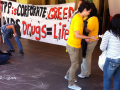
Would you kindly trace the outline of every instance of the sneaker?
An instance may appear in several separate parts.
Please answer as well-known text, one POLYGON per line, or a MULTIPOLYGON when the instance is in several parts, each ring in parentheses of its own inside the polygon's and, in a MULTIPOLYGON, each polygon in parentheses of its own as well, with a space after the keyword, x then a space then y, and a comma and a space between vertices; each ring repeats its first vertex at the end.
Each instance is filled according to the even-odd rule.
MULTIPOLYGON (((67 80, 69 80, 69 78, 67 76, 63 77, 67 80)), ((76 78, 75 81, 76 82, 77 82, 76 78)))
POLYGON ((21 49, 19 53, 22 55, 24 55, 23 49, 22 51, 21 49))
POLYGON ((9 52, 14 52, 16 50, 14 49, 10 49, 6 51, 8 52, 11 53, 9 52))
POLYGON ((68 85, 68 88, 76 90, 81 90, 82 88, 75 84, 71 85, 68 85))
POLYGON ((78 77, 81 78, 88 78, 90 76, 84 76, 81 74, 79 74, 78 77))

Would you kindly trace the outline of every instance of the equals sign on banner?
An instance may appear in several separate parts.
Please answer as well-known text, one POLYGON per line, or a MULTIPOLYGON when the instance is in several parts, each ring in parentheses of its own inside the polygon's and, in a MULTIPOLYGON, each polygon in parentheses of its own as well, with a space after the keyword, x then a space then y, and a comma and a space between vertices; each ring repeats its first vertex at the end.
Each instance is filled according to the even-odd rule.
POLYGON ((50 28, 46 28, 47 32, 47 35, 52 35, 52 27, 48 27, 50 28))

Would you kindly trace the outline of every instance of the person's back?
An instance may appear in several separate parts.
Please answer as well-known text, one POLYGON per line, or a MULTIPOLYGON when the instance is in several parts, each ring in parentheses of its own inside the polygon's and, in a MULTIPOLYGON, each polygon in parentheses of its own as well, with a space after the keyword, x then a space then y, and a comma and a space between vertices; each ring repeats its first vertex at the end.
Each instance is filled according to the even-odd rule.
MULTIPOLYGON (((99 22, 97 17, 95 16, 91 17, 88 19, 87 29, 88 27, 91 31, 88 36, 93 36, 97 35, 97 40, 98 38, 99 26, 99 22)), ((95 40, 90 40, 93 41, 95 40)))
POLYGON ((2 25, 0 29, 1 29, 4 34, 4 39, 7 44, 10 48, 10 49, 6 51, 8 52, 14 52, 15 50, 12 45, 10 41, 9 42, 9 38, 12 38, 11 35, 12 37, 14 32, 14 36, 19 48, 20 52, 18 52, 22 55, 24 55, 24 54, 21 41, 19 40, 20 38, 20 27, 18 25, 12 24, 4 24, 6 25, 2 25))
POLYGON ((10 33, 8 32, 6 26, 10 25, 14 25, 12 24, 4 24, 6 25, 2 25, 1 28, 2 32, 6 34, 10 33))
POLYGON ((107 43, 106 41, 105 43, 100 46, 102 47, 100 47, 102 51, 106 49, 105 46, 106 48, 106 43, 107 45, 107 52, 106 56, 110 58, 115 58, 120 57, 120 39, 115 36, 112 32, 113 31, 109 32, 111 31, 107 31, 105 32, 105 36, 108 36, 106 37, 105 37, 103 41, 104 43, 104 40, 109 39, 107 43))
POLYGON ((113 17, 110 24, 109 30, 105 32, 104 37, 103 35, 102 41, 100 47, 101 50, 104 51, 106 50, 107 51, 105 64, 104 67, 104 90, 111 90, 111 82, 112 76, 114 80, 113 85, 114 83, 114 89, 112 90, 120 90, 120 14, 117 14, 114 16, 113 17))

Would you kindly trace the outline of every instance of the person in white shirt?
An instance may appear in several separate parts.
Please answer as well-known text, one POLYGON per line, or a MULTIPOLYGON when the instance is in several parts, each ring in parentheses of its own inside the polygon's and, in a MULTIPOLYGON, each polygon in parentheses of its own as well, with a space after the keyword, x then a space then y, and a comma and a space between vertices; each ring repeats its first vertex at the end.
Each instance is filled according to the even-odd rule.
POLYGON ((106 56, 106 61, 104 67, 104 90, 111 90, 111 80, 113 76, 113 80, 114 88, 113 90, 120 90, 120 14, 116 14, 112 19, 109 27, 109 30, 106 31, 102 39, 102 41, 100 47, 101 51, 105 51, 105 50, 107 51, 106 56))

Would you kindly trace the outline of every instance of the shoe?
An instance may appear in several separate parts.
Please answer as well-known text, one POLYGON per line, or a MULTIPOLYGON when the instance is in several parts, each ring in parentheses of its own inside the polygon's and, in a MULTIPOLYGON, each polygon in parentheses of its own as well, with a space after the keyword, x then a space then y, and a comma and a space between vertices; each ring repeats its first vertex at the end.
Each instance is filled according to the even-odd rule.
POLYGON ((75 84, 71 85, 68 85, 68 88, 76 90, 81 90, 82 88, 75 84))
POLYGON ((88 78, 90 76, 84 76, 81 74, 79 74, 78 77, 81 78, 88 78))
MULTIPOLYGON (((67 80, 69 80, 69 78, 67 76, 63 77, 67 80)), ((77 82, 76 78, 75 81, 76 82, 77 82)))
POLYGON ((22 51, 21 49, 19 53, 22 55, 24 55, 23 49, 22 51))
POLYGON ((7 50, 8 53, 13 52, 16 50, 14 49, 11 49, 7 50))

